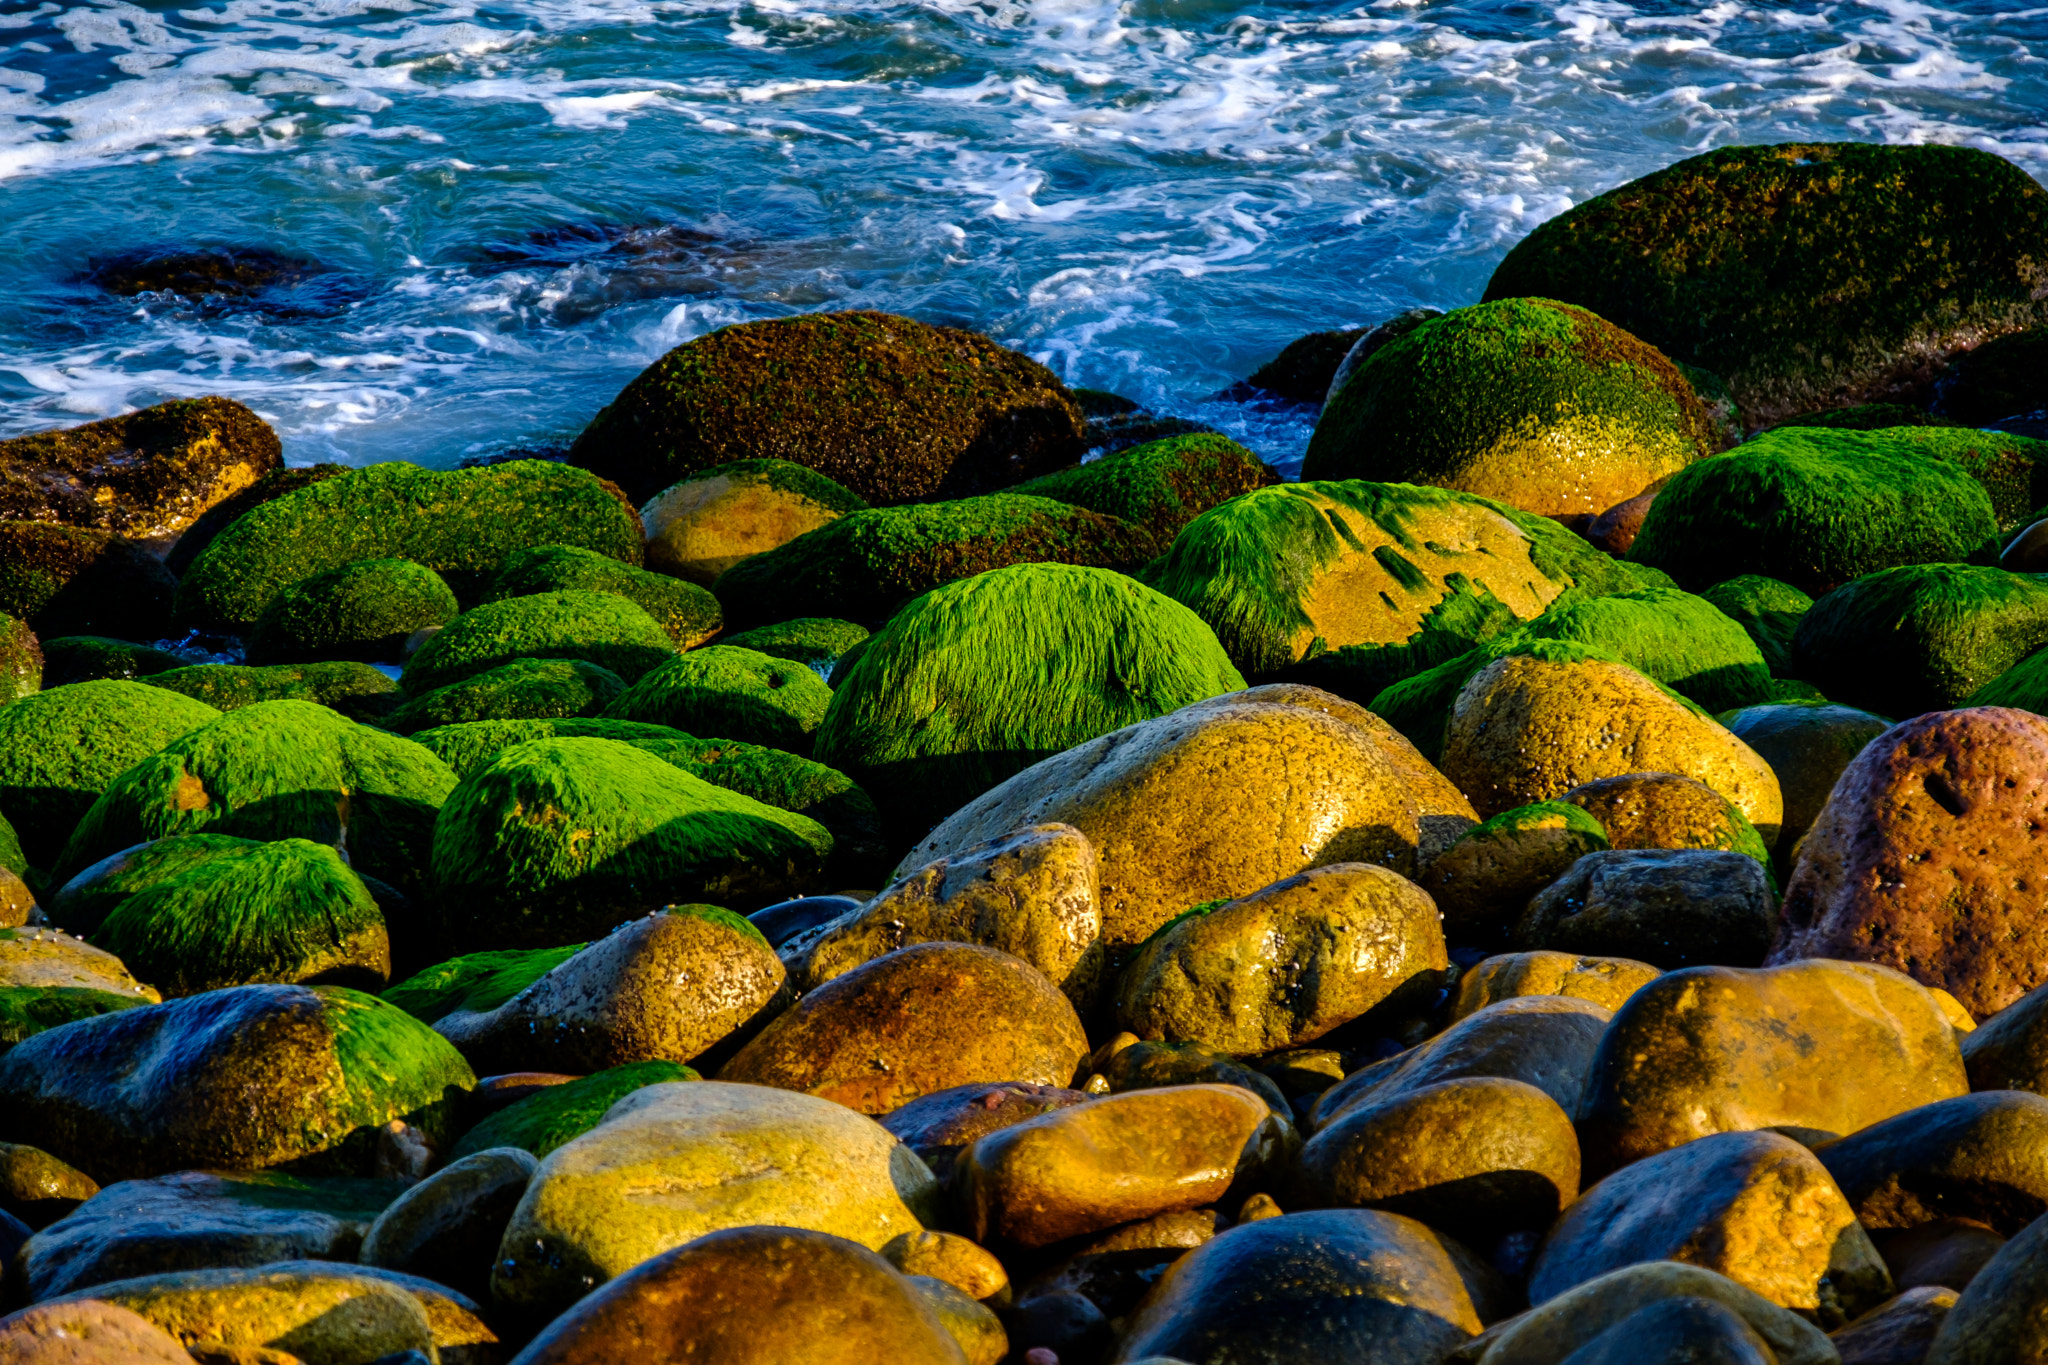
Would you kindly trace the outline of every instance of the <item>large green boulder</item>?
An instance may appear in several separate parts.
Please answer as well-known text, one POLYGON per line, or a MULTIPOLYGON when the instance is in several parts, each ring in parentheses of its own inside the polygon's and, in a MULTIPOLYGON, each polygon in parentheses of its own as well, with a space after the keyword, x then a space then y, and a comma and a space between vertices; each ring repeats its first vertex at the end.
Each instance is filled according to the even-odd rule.
POLYGON ((1037 564, 1002 569, 928 592, 900 611, 865 646, 836 689, 817 737, 817 757, 875 793, 889 819, 917 833, 988 789, 1045 758, 1109 732, 1246 685, 1205 623, 1186 607, 1118 573, 1072 566, 1037 564))
POLYGON ((542 461, 518 461, 475 469, 436 471, 396 461, 376 464, 299 488, 254 506, 218 535, 192 560, 178 585, 177 614, 191 628, 239 633, 249 630, 276 594, 313 574, 366 559, 403 557, 436 571, 460 595, 476 592, 510 552, 538 545, 579 545, 630 563, 640 562, 639 520, 630 506, 588 472, 542 461))
POLYGON ((2037 650, 1981 687, 1963 702, 1965 707, 2003 706, 2048 715, 2048 648, 2037 650))
POLYGON ((273 701, 240 708, 200 726, 120 774, 81 819, 52 873, 57 885, 103 858, 145 841, 202 831, 265 840, 296 837, 347 848, 354 869, 409 893, 424 882, 436 813, 455 785, 454 775, 429 751, 402 738, 351 722, 325 707, 299 701, 273 701))
POLYGON ((177 879, 187 872, 222 855, 239 853, 255 842, 238 836, 205 832, 168 836, 128 848, 101 860, 68 882, 53 897, 48 908, 52 918, 80 937, 90 938, 114 910, 142 889, 177 879))
POLYGON ((660 625, 679 648, 691 648, 715 636, 723 626, 719 601, 708 589, 682 579, 638 568, 598 552, 571 545, 548 545, 515 552, 507 557, 483 594, 483 600, 492 602, 545 593, 570 591, 614 593, 635 603, 660 625))
POLYGON ((98 797, 127 769, 221 714, 201 701, 134 682, 108 680, 70 684, 49 689, 0 708, 0 810, 20 834, 31 862, 44 867, 57 857, 71 833, 98 797))
POLYGON ((405 735, 431 728, 477 721, 598 717, 627 691, 625 683, 616 673, 583 660, 518 658, 473 676, 446 685, 406 701, 379 722, 386 728, 405 735))
POLYGON ((2048 642, 2048 585, 2038 577, 1958 564, 1908 565, 1861 577, 1821 597, 1803 619, 1794 642, 1796 673, 1819 687, 1831 700, 1896 718, 1955 708, 2048 642))
POLYGON ((2036 518, 2033 510, 2048 502, 2048 442, 2011 434, 1948 426, 1920 424, 1873 429, 1871 435, 1904 453, 1946 461, 1962 468, 1981 484, 1991 499, 2000 531, 2007 533, 2022 528, 2036 518))
POLYGON ((799 662, 818 669, 825 669, 870 637, 870 630, 856 623, 830 617, 803 617, 784 621, 724 637, 721 643, 799 662))
POLYGON ((1507 254, 1486 289, 1488 300, 1537 295, 1585 306, 1671 355, 1726 377, 1751 428, 1770 425, 1794 414, 1913 394, 1932 380, 1942 358, 1986 338, 2048 319, 2040 265, 2048 256, 2048 191, 2010 160, 1964 147, 1789 143, 1724 148, 1685 160, 1589 200, 1544 223, 1507 254))
POLYGON ((381 989, 390 974, 391 946, 383 914, 370 892, 333 847, 298 838, 265 843, 242 841, 158 879, 140 884, 111 911, 93 934, 92 944, 120 957, 129 970, 170 997, 264 982, 344 985, 367 990, 381 989))
POLYGON ((647 674, 610 705, 606 718, 666 726, 697 735, 737 740, 808 756, 832 698, 832 691, 809 666, 734 646, 716 645, 677 656, 647 674))
POLYGON ((451 1155, 451 1160, 494 1148, 509 1147, 520 1149, 542 1158, 596 1126, 614 1104, 635 1091, 651 1085, 700 1079, 691 1067, 669 1060, 649 1060, 624 1064, 543 1089, 483 1119, 459 1140, 451 1155))
POLYGON ((1814 603, 1812 597, 1791 585, 1762 575, 1748 574, 1732 578, 1700 590, 1699 596, 1741 626, 1755 642, 1772 676, 1793 677, 1793 640, 1801 620, 1814 603))
POLYGON ((102 680, 133 680, 184 666, 190 661, 153 646, 102 636, 62 636, 42 641, 45 686, 52 688, 72 683, 102 680))
POLYGON ((723 328, 678 347, 644 371, 592 420, 570 451, 570 461, 617 482, 641 502, 690 474, 741 459, 780 458, 820 472, 875 505, 991 491, 1078 460, 1084 449, 1082 416, 1064 386, 1043 366, 976 333, 929 325, 879 312, 853 311, 749 322, 723 328))
POLYGON ((0 611, 23 620, 40 635, 100 634, 151 640, 171 634, 172 602, 177 583, 158 560, 139 544, 102 530, 34 522, 0 522, 0 611))
POLYGON ((0 706, 40 690, 43 674, 43 657, 36 634, 26 623, 0 610, 0 706))
POLYGON ((762 904, 810 891, 832 848, 832 837, 819 823, 710 784, 628 744, 602 739, 555 739, 513 745, 462 781, 448 799, 435 826, 432 869, 439 893, 426 908, 441 947, 452 953, 479 947, 547 947, 600 937, 622 920, 674 903, 762 904))
POLYGON ((1538 515, 1598 514, 1720 447, 1719 434, 1689 380, 1660 351, 1590 312, 1545 298, 1512 298, 1484 303, 1432 319, 1374 351, 1330 396, 1307 449, 1302 476, 1309 479, 1365 479, 1439 486, 1489 497, 1538 515))
POLYGON ((1010 492, 1048 498, 1086 508, 1150 531, 1160 551, 1196 516, 1240 494, 1279 483, 1279 474, 1245 447, 1217 432, 1198 432, 1144 443, 1021 484, 1010 492))
POLYGON ((511 598, 468 610, 425 642, 406 663, 400 683, 413 697, 467 679, 519 658, 580 659, 603 667, 630 683, 677 653, 675 644, 661 626, 634 602, 609 592, 563 591, 511 598))
POLYGON ((264 608, 246 642, 249 664, 293 663, 335 659, 367 661, 398 660, 409 637, 423 628, 443 626, 460 611, 454 593, 435 571, 403 558, 388 557, 361 561, 318 573, 284 588, 264 608))
POLYGON ((2048 409, 2048 325, 2038 325, 2026 331, 1997 337, 1955 359, 1937 383, 1939 411, 1973 427, 2048 409))
POLYGON ((221 533, 247 512, 260 505, 310 485, 353 472, 351 467, 336 463, 320 463, 310 466, 288 467, 275 470, 209 508, 181 534, 165 556, 165 564, 175 576, 182 578, 193 561, 221 533))
POLYGON ((455 1102, 476 1083, 473 1073, 452 1045, 403 1010, 347 988, 263 985, 216 991, 85 1019, 31 1036, 0 1057, 0 1104, 11 1139, 33 1145, 107 1183, 190 1169, 253 1170, 289 1164, 304 1174, 369 1175, 375 1166, 381 1134, 394 1119, 413 1125, 436 1147, 452 1139, 455 1102))
POLYGON ((1090 509, 1045 497, 1006 492, 988 496, 855 512, 737 564, 719 576, 713 588, 735 622, 773 622, 793 606, 868 623, 885 621, 903 602, 940 585, 1019 563, 1048 562, 1131 569, 1156 555, 1161 544, 1143 528, 1090 509))
POLYGON ((1992 499, 1961 465, 1917 453, 1891 439, 1893 433, 1786 429, 1771 431, 1713 460, 1698 462, 1675 476, 1657 495, 1629 552, 1631 560, 1668 572, 1681 586, 1697 589, 1746 573, 1776 578, 1808 593, 1819 594, 1865 574, 1906 564, 1965 561, 1998 533, 1992 499))
POLYGON ((357 721, 377 720, 388 715, 403 699, 399 686, 389 675, 367 663, 340 660, 324 662, 259 666, 216 664, 191 665, 142 678, 142 685, 184 695, 224 712, 264 702, 287 700, 313 702, 357 721))
POLYGON ((1195 518, 1144 576, 1148 583, 1206 620, 1239 670, 1256 677, 1341 649, 1398 649, 1436 633, 1452 634, 1465 646, 1509 621, 1534 618, 1570 586, 1594 594, 1642 586, 1638 577, 1559 524, 1480 497, 1444 489, 1353 480, 1281 484, 1242 495, 1195 518))

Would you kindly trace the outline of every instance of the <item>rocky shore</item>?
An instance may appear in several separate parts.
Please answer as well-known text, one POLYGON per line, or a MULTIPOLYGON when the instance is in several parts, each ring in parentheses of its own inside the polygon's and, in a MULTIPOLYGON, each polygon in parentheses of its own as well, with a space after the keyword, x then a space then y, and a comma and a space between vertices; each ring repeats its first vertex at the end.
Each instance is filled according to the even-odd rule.
POLYGON ((1222 435, 1083 389, 985 337, 874 312, 815 314, 730 326, 670 351, 553 459, 291 468, 257 413, 207 397, 0 444, 0 1365, 832 1365, 2005 1365, 2048 1361, 2048 439, 2048 191, 1999 157, 1960 148, 1817 144, 1720 149, 1623 186, 1551 219, 1510 251, 1480 302, 1302 338, 1241 386, 1249 400, 1320 407, 1300 482, 1222 435))

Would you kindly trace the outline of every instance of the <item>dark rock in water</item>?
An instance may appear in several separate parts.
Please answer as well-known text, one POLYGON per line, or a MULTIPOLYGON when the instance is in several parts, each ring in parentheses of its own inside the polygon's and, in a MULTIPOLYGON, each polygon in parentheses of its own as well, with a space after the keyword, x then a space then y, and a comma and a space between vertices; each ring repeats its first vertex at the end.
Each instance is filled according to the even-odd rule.
POLYGON ((1333 376, 1356 343, 1368 334, 1368 328, 1355 328, 1350 330, 1313 332, 1290 342, 1279 354, 1256 370, 1245 382, 1252 387, 1270 392, 1297 403, 1320 406, 1331 387, 1333 376))
POLYGON ((135 541, 102 530, 33 521, 0 521, 0 611, 22 619, 41 636, 108 635, 123 638, 156 639, 169 634, 176 581, 162 563, 135 541))
POLYGON ((251 309, 283 316, 322 316, 339 312, 367 295, 368 284, 360 277, 333 270, 308 258, 292 256, 259 246, 189 248, 159 247, 134 249, 94 259, 80 280, 115 295, 130 297, 148 294, 177 295, 215 313, 251 309))

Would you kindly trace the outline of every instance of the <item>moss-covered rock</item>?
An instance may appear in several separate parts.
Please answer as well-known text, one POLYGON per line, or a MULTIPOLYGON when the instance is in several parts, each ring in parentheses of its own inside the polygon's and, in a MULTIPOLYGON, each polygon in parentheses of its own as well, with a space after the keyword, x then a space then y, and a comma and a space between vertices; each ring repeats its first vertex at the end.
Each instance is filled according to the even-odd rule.
POLYGON ((1600 513, 1720 447, 1719 434, 1689 381, 1659 350, 1586 310, 1544 298, 1508 298, 1461 309, 1425 323, 1375 351, 1331 396, 1309 445, 1302 472, 1309 479, 1359 478, 1440 486, 1489 497, 1536 514, 1600 513))
POLYGON ((277 469, 211 507, 182 533, 166 555, 165 564, 174 574, 182 579, 193 560, 223 531, 245 513, 260 505, 312 484, 352 472, 350 466, 334 463, 321 463, 310 466, 277 469))
POLYGON ((651 1060, 625 1064, 541 1090, 484 1119, 463 1136, 450 1156, 455 1159, 492 1148, 513 1147, 543 1158, 558 1148, 595 1127, 613 1105, 628 1094, 650 1085, 700 1079, 689 1066, 666 1060, 651 1060))
POLYGON ((723 624, 719 602, 706 588, 662 573, 649 572, 588 549, 569 545, 546 545, 509 554, 483 595, 486 602, 565 591, 612 593, 634 602, 661 626, 678 648, 689 649, 717 635, 723 624))
POLYGON ((635 499, 646 499, 682 477, 740 459, 782 458, 818 471, 876 505, 932 496, 959 496, 997 489, 1080 458, 1084 423, 1067 390, 1048 369, 980 335, 876 312, 854 311, 750 322, 720 329, 675 349, 641 374, 584 429, 569 459, 621 484, 635 499))
POLYGON ((97 862, 61 887, 53 896, 49 908, 54 921, 87 938, 97 931, 108 915, 138 891, 172 879, 223 854, 237 853, 253 842, 236 836, 212 833, 172 835, 130 847, 97 862))
POLYGON ((1649 677, 1712 712, 1760 703, 1772 697, 1771 677, 1761 652, 1745 631, 1707 600, 1675 589, 1651 589, 1586 599, 1560 601, 1518 631, 1525 638, 1570 641, 1607 651, 1649 677))
POLYGON ((2048 582, 2001 569, 1950 564, 1907 565, 1862 577, 1821 597, 1802 620, 1794 644, 1796 674, 1819 686, 1831 700, 1897 718, 1954 708, 2048 642, 2048 582))
POLYGON ((553 948, 492 950, 467 954, 429 967, 384 990, 381 997, 429 1025, 456 1013, 487 1013, 505 1003, 588 945, 578 943, 553 948))
POLYGON ((124 771, 221 714, 216 708, 191 698, 138 683, 108 680, 61 685, 0 708, 0 809, 21 836, 31 861, 48 867, 94 802, 124 771))
POLYGON ((1543 801, 1502 811, 1461 834, 1417 875, 1417 883, 1432 897, 1442 916, 1445 934, 1459 946, 1499 946, 1531 897, 1565 873, 1580 857, 1612 846, 1601 822, 1578 805, 1563 801, 1543 801))
POLYGON ((164 565, 138 543, 102 530, 35 522, 0 522, 0 611, 21 618, 40 635, 100 634, 154 640, 170 633, 171 609, 176 583, 164 565))
POLYGON ((288 700, 313 702, 357 721, 378 720, 389 715, 403 700, 398 682, 374 666, 352 660, 259 666, 216 664, 192 665, 148 676, 139 685, 181 694, 224 712, 264 702, 288 700))
POLYGON ((1800 621, 1813 604, 1813 598, 1791 585, 1769 577, 1751 574, 1735 577, 1702 589, 1699 596, 1741 626, 1756 644, 1773 677, 1790 677, 1793 673, 1793 639, 1800 621))
POLYGON ((267 843, 243 842, 137 888, 108 914, 93 936, 93 944, 113 953, 168 997, 264 982, 337 984, 375 990, 390 976, 391 949, 384 919, 374 898, 333 847, 298 838, 267 843))
POLYGON ((439 941, 453 951, 479 946, 538 947, 600 936, 621 920, 674 902, 765 903, 809 890, 832 849, 831 835, 817 822, 712 785, 630 745, 602 739, 546 739, 511 746, 468 777, 452 792, 435 826, 433 871, 440 890, 431 908, 439 941))
POLYGON ((1153 535, 1158 549, 1162 551, 1191 519, 1237 495, 1281 482, 1278 473, 1243 446, 1218 433, 1204 432, 1168 438, 1130 447, 1085 464, 1034 479, 1013 489, 1014 493, 1048 498, 1086 508, 1141 527, 1153 535))
POLYGON ((409 893, 423 883, 436 811, 455 786, 455 777, 431 752, 402 738, 350 722, 329 709, 302 701, 273 701, 243 707, 199 727, 119 775, 78 824, 52 875, 59 884, 106 856, 149 840, 202 831, 264 840, 295 837, 347 847, 355 870, 409 893))
POLYGON ((834 694, 809 666, 729 645, 716 645, 674 657, 632 685, 607 709, 606 718, 664 726, 703 736, 733 739, 808 756, 834 694))
POLYGON ((146 997, 82 987, 0 986, 0 1055, 34 1035, 83 1020, 151 1003, 146 997))
POLYGON ((869 503, 823 475, 785 459, 738 460, 698 472, 665 490, 641 507, 647 567, 707 587, 722 573, 743 559, 778 547, 849 513, 867 509, 869 503))
POLYGON ((1770 869, 1769 847, 1741 809, 1702 781, 1668 772, 1645 771, 1601 778, 1571 789, 1557 800, 1584 810, 1604 827, 1613 850, 1716 850, 1740 853, 1770 869))
POLYGON ((1964 701, 1963 705, 1970 708, 1990 706, 2012 707, 2048 716, 2048 649, 2039 649, 1986 683, 1964 701))
POLYGON ((2017 165, 1985 152, 1957 147, 1791 143, 1718 149, 1623 185, 1549 220, 1510 251, 1487 286, 1488 300, 1540 294, 1587 307, 1668 353, 1726 376, 1751 427, 1769 425, 1795 413, 1907 396, 1927 385, 1945 357, 1977 340, 2043 322, 2041 261, 2048 256, 2048 192, 2017 165))
POLYGON ((461 610, 454 595, 443 580, 430 569, 406 559, 387 557, 360 561, 313 575, 281 590, 263 610, 247 640, 247 661, 253 664, 293 663, 335 659, 369 661, 398 660, 409 637, 423 628, 443 626, 461 610))
POLYGON ((1799 414, 1775 425, 1783 427, 1803 427, 1867 431, 1913 426, 1930 426, 1949 427, 1957 424, 1918 407, 1901 403, 1872 403, 1799 414))
POLYGON ((0 706, 39 690, 42 684, 44 661, 36 634, 26 623, 5 612, 0 612, 0 706))
POLYGON ((79 682, 105 680, 133 680, 185 666, 189 661, 157 647, 101 636, 63 636, 42 641, 45 686, 52 688, 79 682))
POLYGON ((725 637, 721 643, 820 668, 838 660, 871 636, 867 628, 851 621, 822 617, 804 617, 765 626, 725 637))
POLYGON ((400 680, 405 691, 417 697, 520 658, 578 659, 599 665, 631 683, 676 654, 675 643, 656 621, 631 600, 607 592, 560 591, 513 598, 473 608, 428 639, 407 662, 400 680))
POLYGON ((864 648, 834 693, 818 737, 817 755, 876 795, 888 817, 917 832, 1033 763, 1092 738, 1246 685, 1206 625, 1190 610, 1120 574, 1071 566, 1026 564, 933 590, 897 614, 864 648))
POLYGON ((1044 562, 1131 569, 1155 555, 1159 544, 1141 527, 1051 498, 1003 494, 858 512, 733 567, 713 586, 734 622, 773 622, 795 605, 871 624, 887 620, 905 601, 938 586, 1011 565, 1044 562))
POLYGON ((1162 560, 1148 568, 1145 580, 1207 621, 1239 669, 1257 676, 1345 647, 1376 649, 1417 645, 1433 634, 1452 635, 1466 647, 1510 621, 1537 616, 1569 586, 1594 594, 1640 586, 1628 571, 1558 524, 1476 496, 1435 488, 1353 481, 1285 484, 1254 491, 1199 516, 1180 533, 1162 560))
POLYGON ((301 487, 256 505, 221 532, 192 560, 178 587, 177 612, 181 621, 194 628, 240 633, 252 627, 270 600, 285 588, 313 574, 366 559, 403 557, 438 572, 459 595, 475 592, 509 553, 536 545, 575 544, 636 565, 641 555, 639 523, 631 508, 609 486, 584 471, 542 461, 518 461, 481 468, 437 472, 402 462, 379 463, 301 487))
POLYGON ((1748 573, 1775 578, 1809 593, 1821 593, 1866 574, 1906 564, 1964 561, 1998 533, 1992 499, 1963 466, 1907 449, 1886 433, 1783 428, 1680 472, 1660 491, 1630 551, 1630 559, 1668 572, 1682 587, 1699 588, 1748 573))
POLYGON ((1944 414, 1971 426, 1982 426, 2014 416, 2048 409, 2048 324, 1996 338, 1955 358, 1937 383, 1938 409, 1944 414))
POLYGON ((435 689, 401 704, 380 722, 385 728, 407 735, 426 729, 479 721, 592 717, 601 715, 628 690, 618 674, 583 660, 518 658, 481 673, 435 689))
POLYGON ((281 448, 275 433, 248 407, 220 396, 177 400, 72 428, 42 432, 0 441, 0 518, 90 527, 142 540, 177 535, 208 509, 281 467, 281 448))
POLYGON ((1876 429, 1869 433, 1872 440, 1881 441, 1904 454, 1945 461, 1963 469, 1983 487, 1990 498, 2001 534, 2009 534, 2036 519, 2035 509, 2048 501, 2048 442, 2012 434, 1941 425, 1931 426, 1922 424, 1876 429))

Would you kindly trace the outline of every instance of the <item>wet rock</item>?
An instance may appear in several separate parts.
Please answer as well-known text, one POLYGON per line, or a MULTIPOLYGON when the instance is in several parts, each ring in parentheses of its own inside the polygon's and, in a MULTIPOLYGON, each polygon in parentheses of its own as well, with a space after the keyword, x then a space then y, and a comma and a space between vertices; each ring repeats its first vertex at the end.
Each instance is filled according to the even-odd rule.
POLYGON ((821 895, 802 897, 780 902, 750 913, 747 918, 778 951, 793 944, 812 931, 828 928, 835 922, 862 908, 867 902, 851 896, 821 895))
POLYGON ((926 1276, 906 1273, 906 1278, 911 1287, 963 1353, 969 1365, 1002 1365, 1009 1355, 1010 1344, 1003 1323, 992 1310, 945 1281, 926 1276))
POLYGON ((0 1319, 0 1365, 193 1365, 193 1360, 176 1338, 131 1310, 90 1300, 38 1305, 0 1319))
POLYGON ((1877 1232, 1873 1237, 1892 1275, 1895 1284, 1902 1292, 1919 1286, 1940 1287, 1960 1294, 2009 1239, 1970 1219, 1938 1219, 1898 1232, 1877 1232))
POLYGON ((437 1280, 479 1301, 488 1297, 490 1271, 507 1224, 539 1165, 533 1154, 505 1146, 463 1156, 399 1195, 380 1214, 364 1235, 358 1256, 364 1264, 437 1280))
POLYGON ((0 1142, 0 1210, 19 1218, 28 1227, 39 1230, 64 1217, 100 1191, 97 1182, 49 1154, 31 1146, 0 1142))
POLYGON ((1843 1365, 1922 1365, 1936 1336, 1959 1297, 1957 1291, 1932 1286, 1908 1289, 1831 1336, 1843 1365))
POLYGON ((1778 1365, 1835 1365, 1834 1351, 1827 1337, 1806 1319, 1719 1273, 1683 1261, 1661 1260, 1631 1265, 1597 1276, 1553 1297, 1488 1333, 1490 1344, 1480 1358, 1488 1365, 1556 1365, 1645 1308, 1679 1299, 1708 1300, 1734 1311, 1769 1347, 1778 1365))
POLYGON ((1597 548, 1617 557, 1625 556, 1644 522, 1664 480, 1660 477, 1644 490, 1609 507, 1592 520, 1585 532, 1587 540, 1597 548))
POLYGON ((1462 974, 1450 1015, 1453 1023, 1502 1000, 1527 996, 1558 995, 1586 999, 1611 1011, 1619 1009, 1635 992, 1659 975, 1659 970, 1646 963, 1626 959, 1582 956, 1542 950, 1493 956, 1482 960, 1462 974))
POLYGON ((1911 1228, 1952 1217, 1978 1221, 2009 1238, 2048 1210, 2048 1099, 2022 1091, 1991 1091, 1950 1098, 1916 1108, 1817 1148, 1815 1153, 1835 1179, 1862 1224, 1873 1232, 1911 1228))
POLYGON ((640 513, 646 540, 646 562, 650 569, 707 587, 724 571, 744 559, 778 547, 847 514, 867 508, 869 503, 821 474, 783 459, 740 460, 706 469, 670 486, 645 503, 640 513))
POLYGON ((1768 867, 1769 848, 1741 810, 1705 783, 1673 773, 1643 772, 1598 779, 1567 792, 1559 801, 1582 808, 1600 822, 1615 849, 1701 849, 1724 850, 1748 855, 1768 867))
POLYGON ((1841 774, 1870 742, 1891 727, 1883 717, 1849 707, 1822 703, 1797 702, 1745 707, 1722 717, 1725 726, 1769 763, 1779 780, 1784 802, 1784 820, 1778 848, 1788 856, 1818 817, 1841 774))
POLYGON ((1641 1309, 1568 1357, 1568 1365, 1776 1365, 1776 1358, 1765 1343, 1735 1311, 1711 1300, 1681 1296, 1641 1309))
POLYGON ((882 1256, 906 1275, 927 1277, 943 1281, 977 1301, 992 1299, 1009 1286, 1008 1272, 993 1254, 967 1238, 948 1232, 925 1231, 901 1234, 880 1249, 882 1256))
POLYGON ((131 998, 134 1003, 158 1004, 162 998, 156 990, 137 981, 118 956, 50 927, 24 927, 0 930, 0 987, 64 988, 96 991, 131 998))
POLYGON ((2036 1219, 1984 1266, 1950 1310, 1925 1358, 1926 1365, 1998 1365, 2041 1358, 2048 1350, 2048 1219, 2036 1219))
POLYGON ((486 604, 526 596, 572 591, 605 592, 624 598, 640 607, 680 649, 692 649, 716 637, 723 624, 719 601, 701 586, 641 568, 595 550, 572 545, 541 545, 513 552, 504 559, 479 599, 486 604))
POLYGON ((0 521, 0 558, 11 570, 0 584, 0 611, 22 620, 42 636, 103 635, 153 640, 171 634, 171 611, 176 582, 162 564, 140 543, 104 530, 35 521, 0 521))
POLYGON ((519 1148, 541 1158, 597 1125, 615 1103, 637 1090, 652 1085, 699 1079, 696 1072, 677 1063, 651 1060, 613 1068, 585 1077, 537 1076, 527 1092, 486 1117, 469 1130, 449 1153, 454 1160, 499 1147, 519 1148))
POLYGON ((1275 1114, 1287 1117, 1291 1112, 1285 1097, 1271 1077, 1230 1055, 1200 1043, 1138 1042, 1132 1034, 1122 1033, 1098 1051, 1091 1065, 1098 1067, 1097 1075, 1107 1082, 1108 1093, 1209 1083, 1239 1086, 1261 1097, 1275 1114))
POLYGON ((879 1123, 924 1161, 942 1184, 948 1183, 957 1162, 978 1139, 1000 1129, 1085 1102, 1089 1096, 1078 1090, 1014 1082, 953 1087, 923 1096, 877 1118, 879 1123))
POLYGON ((1276 356, 1259 367, 1245 382, 1255 388, 1265 390, 1296 403, 1320 405, 1329 391, 1338 368, 1357 343, 1374 329, 1362 328, 1311 332, 1288 343, 1276 356))
POLYGON ((2013 1089, 2048 1095, 2048 988, 2037 988, 1958 1039, 1972 1091, 2013 1089))
POLYGON ((1223 905, 1198 908, 1167 923, 1138 948, 1117 985, 1116 1023, 1145 1039, 1201 1042, 1223 1051, 1250 1054, 1297 1046, 1379 1011, 1389 1017, 1432 1006, 1449 963, 1435 904, 1414 883, 1384 868, 1362 863, 1341 863, 1310 870, 1223 905))
POLYGON ((1745 854, 1706 849, 1622 849, 1589 854, 1531 900, 1515 931, 1516 947, 1635 959, 1666 970, 1707 964, 1746 967, 1760 965, 1770 948, 1776 919, 1776 902, 1763 863, 1745 854))
POLYGON ((1581 856, 1610 847, 1609 836, 1599 820, 1576 805, 1561 801, 1544 801, 1500 812, 1462 835, 1425 866, 1417 877, 1417 884, 1432 897, 1443 916, 1446 935, 1460 943, 1502 943, 1533 896, 1565 873, 1581 856))

